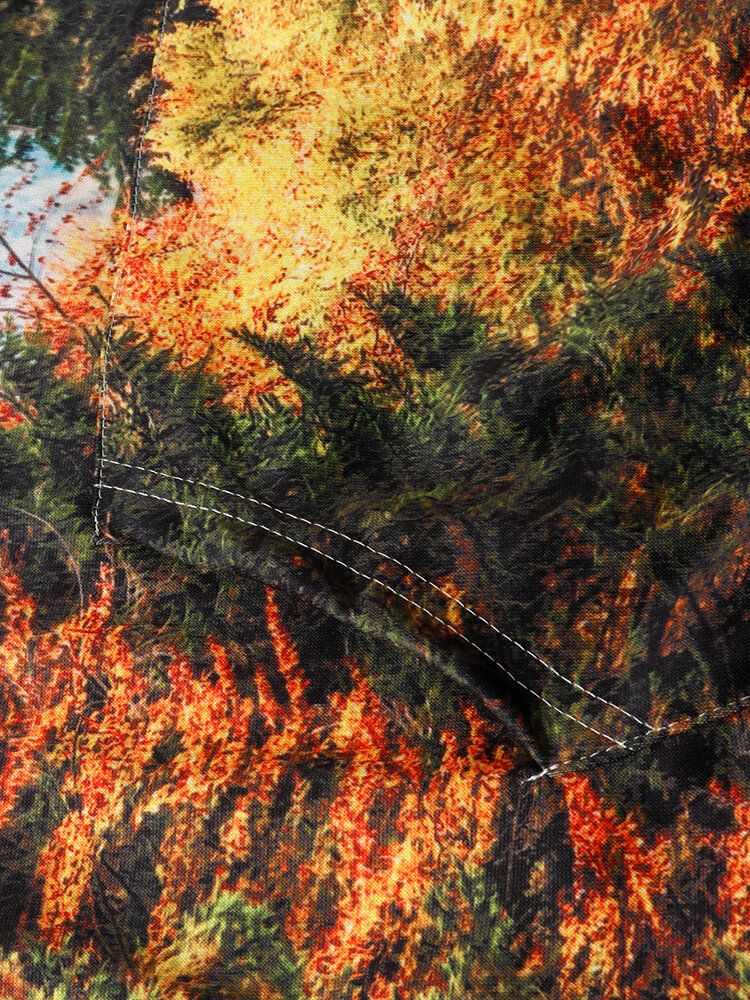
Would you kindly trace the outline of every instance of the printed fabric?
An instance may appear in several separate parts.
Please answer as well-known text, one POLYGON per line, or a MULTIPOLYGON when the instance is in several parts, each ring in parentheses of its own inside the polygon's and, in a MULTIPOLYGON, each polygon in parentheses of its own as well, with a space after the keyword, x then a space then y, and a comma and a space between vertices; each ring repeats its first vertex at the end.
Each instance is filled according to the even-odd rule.
POLYGON ((0 1000, 750 1000, 750 6, 735 0, 0 0, 0 1000))

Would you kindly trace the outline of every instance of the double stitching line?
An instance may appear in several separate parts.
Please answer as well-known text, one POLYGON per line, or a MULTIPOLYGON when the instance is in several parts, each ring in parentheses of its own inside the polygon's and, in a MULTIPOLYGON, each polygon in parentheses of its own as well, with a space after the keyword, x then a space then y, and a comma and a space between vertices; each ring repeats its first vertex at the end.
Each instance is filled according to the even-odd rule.
POLYGON ((563 681, 579 691, 627 716, 646 729, 651 730, 649 724, 617 705, 595 694, 564 675, 536 654, 502 631, 482 615, 400 560, 342 532, 275 507, 263 501, 226 490, 211 484, 157 472, 153 470, 108 459, 106 455, 106 421, 109 390, 108 376, 112 342, 116 323, 116 306, 124 279, 127 254, 135 233, 140 199, 140 185, 146 137, 154 112, 160 57, 169 17, 171 0, 164 0, 152 66, 152 75, 145 116, 139 133, 133 171, 133 183, 129 209, 130 218, 120 251, 118 271, 112 293, 103 353, 100 393, 101 397, 99 416, 100 425, 98 470, 93 514, 95 541, 102 542, 100 511, 104 489, 117 490, 234 519, 313 552, 376 584, 429 616, 467 643, 506 674, 517 684, 557 713, 609 741, 613 746, 627 749, 628 745, 587 724, 553 704, 542 695, 514 676, 506 667, 449 623, 378 578, 368 575, 316 548, 269 527, 218 509, 176 501, 154 494, 117 487, 104 482, 104 464, 116 464, 210 489, 263 507, 290 519, 313 526, 351 542, 396 565, 460 607, 563 681))
POLYGON ((391 555, 339 530, 285 510, 255 497, 218 487, 207 482, 161 472, 140 465, 104 458, 103 463, 139 471, 154 476, 208 489, 253 504, 290 519, 324 531, 331 535, 341 538, 391 563, 431 588, 448 601, 462 608, 466 613, 487 626, 496 634, 534 660, 558 678, 580 692, 628 717, 650 732, 653 728, 646 722, 620 706, 596 694, 562 673, 549 663, 496 626, 484 616, 404 562, 391 555))
MULTIPOLYGON (((343 561, 315 547, 266 525, 217 508, 172 499, 148 492, 102 483, 102 488, 152 499, 168 504, 228 518, 262 531, 315 554, 373 583, 428 616, 471 647, 483 657, 496 666, 517 684, 548 707, 563 717, 609 741, 613 745, 587 754, 559 761, 524 779, 524 783, 536 782, 542 778, 563 771, 568 765, 591 761, 618 750, 635 751, 647 745, 658 735, 668 733, 681 726, 695 726, 713 719, 726 716, 750 703, 750 695, 745 695, 726 705, 705 711, 693 716, 687 716, 662 726, 649 728, 649 732, 628 742, 617 740, 556 706, 538 692, 521 681, 498 660, 448 622, 428 609, 379 578, 364 573, 343 561)), ((135 468, 141 468, 112 460, 106 460, 110 463, 135 468)), ((181 478, 161 474, 168 478, 181 478)), ((262 501, 257 503, 269 506, 262 501)))
POLYGON ((194 510, 231 519, 300 547, 352 572, 359 577, 370 581, 431 618, 470 646, 482 656, 500 669, 513 681, 541 702, 561 716, 592 732, 613 744, 615 748, 631 749, 630 745, 611 736, 591 726, 547 700, 543 695, 520 680, 502 663, 444 619, 410 598, 381 579, 362 572, 356 568, 320 549, 266 525, 217 508, 176 500, 148 492, 118 486, 101 482, 101 488, 151 499, 175 506, 194 510))

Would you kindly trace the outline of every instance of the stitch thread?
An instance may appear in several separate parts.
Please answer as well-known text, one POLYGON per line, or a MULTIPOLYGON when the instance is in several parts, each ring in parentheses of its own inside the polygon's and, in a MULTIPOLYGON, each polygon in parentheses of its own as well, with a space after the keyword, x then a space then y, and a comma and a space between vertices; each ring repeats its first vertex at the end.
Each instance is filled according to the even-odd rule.
POLYGON ((146 135, 150 126, 155 103, 160 55, 168 21, 171 0, 164 0, 159 28, 152 63, 152 74, 145 115, 139 132, 133 170, 133 185, 130 199, 129 212, 130 217, 119 253, 119 266, 112 292, 103 352, 100 388, 101 400, 99 414, 100 427, 97 493, 93 509, 94 535, 96 542, 103 539, 100 523, 106 439, 106 412, 108 392, 108 368, 116 317, 116 303, 124 278, 126 256, 134 234, 138 215, 141 173, 146 135))
MULTIPOLYGON (((737 708, 750 701, 750 695, 746 695, 724 706, 702 712, 695 716, 685 717, 664 726, 653 728, 651 733, 633 739, 624 749, 636 750, 650 742, 654 735, 667 732, 672 729, 690 722, 694 726, 709 718, 722 717, 731 714, 732 710, 737 708)), ((549 766, 531 777, 524 779, 524 783, 534 782, 547 775, 557 772, 568 764, 577 763, 595 758, 616 749, 616 747, 607 747, 580 757, 567 758, 549 766)))
MULTIPOLYGON (((138 215, 141 173, 146 135, 151 123, 155 102, 160 57, 170 11, 170 0, 164 0, 152 65, 152 75, 145 116, 139 134, 133 173, 133 185, 130 203, 130 218, 120 251, 120 264, 113 288, 102 362, 98 475, 95 502, 93 507, 94 537, 97 542, 103 539, 100 521, 103 488, 118 489, 104 483, 104 464, 128 465, 106 458, 106 416, 109 362, 116 318, 116 303, 124 279, 126 256, 135 231, 138 215)), ((282 515, 339 536, 397 565, 466 611, 573 688, 627 716, 650 731, 650 725, 630 712, 590 691, 563 674, 536 654, 499 629, 486 618, 403 562, 337 530, 272 506, 265 502, 228 491, 211 484, 170 476, 174 479, 199 485, 265 507, 282 515)), ((313 551, 390 590, 397 596, 420 609, 470 644, 504 671, 518 684, 561 715, 623 748, 627 745, 590 726, 554 705, 537 692, 520 681, 501 664, 446 622, 376 578, 370 577, 314 548, 264 526, 256 526, 313 551)), ((141 466, 129 466, 156 475, 167 475, 141 466)), ((215 513, 244 520, 226 512, 210 509, 215 513)), ((152 494, 145 494, 157 499, 168 500, 152 494)))
POLYGON ((109 362, 116 318, 116 302, 124 279, 126 255, 134 234, 138 216, 141 174, 146 135, 151 123, 155 102, 160 56, 169 16, 170 0, 164 0, 152 66, 152 74, 145 115, 138 137, 129 210, 130 217, 119 253, 120 264, 112 292, 102 360, 99 450, 97 492, 93 512, 96 541, 103 539, 99 519, 103 490, 107 489, 139 496, 232 519, 275 536, 312 552, 379 586, 436 621, 498 667, 517 684, 555 712, 614 744, 582 756, 560 761, 525 779, 524 783, 534 782, 559 771, 567 765, 596 758, 620 749, 634 751, 650 742, 653 737, 688 723, 696 725, 707 719, 726 714, 750 701, 748 694, 727 705, 678 720, 661 727, 654 727, 620 706, 594 693, 560 672, 549 663, 498 628, 485 617, 402 561, 338 530, 281 509, 266 502, 206 483, 107 458, 105 452, 109 362), (629 717, 650 732, 625 744, 559 708, 516 677, 501 663, 446 621, 378 578, 364 573, 315 547, 267 526, 219 509, 175 500, 155 494, 112 485, 103 482, 104 464, 113 464, 213 490, 263 507, 281 515, 338 536, 398 566, 457 605, 573 688, 629 717))
POLYGON ((258 529, 318 555, 377 585, 431 618, 470 646, 505 673, 509 678, 548 707, 563 717, 607 740, 617 748, 631 749, 630 744, 621 741, 591 726, 548 701, 543 695, 520 680, 499 661, 449 623, 431 611, 378 578, 364 573, 335 557, 311 545, 261 523, 250 520, 220 509, 173 499, 143 491, 135 490, 102 482, 102 488, 152 499, 176 506, 201 511, 235 520, 253 528, 258 529))
POLYGON ((654 731, 651 725, 620 706, 596 694, 562 673, 549 663, 496 626, 484 616, 401 560, 339 530, 282 509, 260 499, 216 486, 207 482, 161 472, 143 466, 102 457, 102 464, 110 464, 143 472, 155 476, 205 488, 260 506, 280 515, 322 530, 330 534, 344 539, 399 567, 433 589, 447 600, 459 606, 467 613, 487 626, 503 639, 523 652, 560 679, 581 692, 630 718, 647 730, 654 731))

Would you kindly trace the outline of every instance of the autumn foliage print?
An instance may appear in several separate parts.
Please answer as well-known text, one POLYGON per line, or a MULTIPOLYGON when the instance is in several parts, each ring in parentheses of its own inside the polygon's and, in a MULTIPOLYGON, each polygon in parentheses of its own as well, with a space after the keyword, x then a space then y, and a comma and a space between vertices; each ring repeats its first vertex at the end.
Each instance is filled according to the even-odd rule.
POLYGON ((750 998, 750 790, 747 733, 750 553, 750 14, 739 0, 572 3, 568 0, 135 0, 0 0, 0 996, 15 1000, 739 1000, 750 998))

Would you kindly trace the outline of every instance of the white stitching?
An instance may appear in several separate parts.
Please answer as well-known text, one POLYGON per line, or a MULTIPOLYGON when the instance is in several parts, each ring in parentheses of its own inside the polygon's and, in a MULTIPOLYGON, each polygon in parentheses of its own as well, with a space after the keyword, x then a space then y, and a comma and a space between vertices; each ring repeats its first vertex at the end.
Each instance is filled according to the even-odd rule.
POLYGON ((516 677, 501 663, 448 622, 378 578, 364 573, 315 547, 262 524, 219 509, 172 499, 155 494, 102 483, 102 488, 152 499, 180 507, 197 510, 229 518, 265 532, 316 554, 350 571, 359 577, 369 580, 420 611, 437 622, 470 646, 500 669, 517 684, 555 712, 614 744, 578 757, 572 757, 548 766, 536 774, 525 779, 523 783, 535 782, 545 776, 559 772, 568 765, 588 761, 618 750, 634 751, 651 742, 655 736, 687 724, 697 725, 703 720, 731 714, 732 710, 750 702, 750 695, 745 695, 726 705, 702 712, 695 716, 686 716, 660 727, 653 727, 650 732, 627 743, 615 739, 559 708, 516 677))
POLYGON ((95 537, 99 542, 103 538, 100 523, 106 438, 106 411, 108 392, 108 368, 116 317, 115 309, 118 296, 124 279, 126 256, 135 231, 138 214, 141 172, 146 135, 150 126, 155 103, 160 55, 169 15, 170 0, 164 0, 161 19, 152 62, 152 74, 145 115, 139 133, 133 171, 133 185, 129 211, 130 217, 119 253, 119 266, 112 292, 104 346, 100 387, 101 400, 99 414, 100 427, 97 493, 93 509, 94 531, 95 537))
POLYGON ((126 255, 135 230, 140 190, 140 179, 146 135, 150 126, 154 108, 161 50, 169 16, 170 0, 164 1, 152 66, 152 74, 146 112, 139 134, 133 173, 133 186, 130 209, 130 218, 119 254, 120 264, 112 293, 102 362, 98 476, 97 493, 93 514, 96 539, 102 539, 99 517, 103 488, 140 496, 233 519, 310 551, 383 588, 439 623, 499 668, 517 684, 558 714, 611 742, 612 746, 553 764, 523 781, 527 784, 559 771, 567 765, 593 759, 619 749, 635 751, 654 736, 688 723, 697 724, 706 719, 727 714, 750 700, 749 694, 727 705, 655 728, 620 706, 592 692, 568 677, 497 627, 482 615, 400 560, 338 530, 276 507, 264 501, 227 490, 205 482, 160 472, 141 466, 106 458, 106 407, 108 392, 108 368, 116 316, 116 301, 124 279, 126 255), (378 578, 366 574, 315 547, 269 527, 218 509, 179 501, 153 494, 103 483, 104 464, 113 464, 206 488, 264 507, 281 515, 343 538, 398 566, 459 606, 562 680, 583 693, 625 715, 650 731, 625 744, 559 708, 516 677, 501 663, 446 621, 378 578))
POLYGON ((198 481, 180 476, 157 471, 143 466, 111 459, 102 458, 102 463, 111 464, 143 472, 164 478, 209 489, 262 507, 283 516, 342 538, 399 567, 433 589, 443 597, 459 606, 469 614, 486 625, 495 633, 533 659, 553 674, 577 690, 627 716, 649 731, 653 731, 653 727, 627 710, 587 689, 577 682, 569 678, 535 653, 501 630, 484 616, 399 559, 341 531, 282 509, 262 500, 219 487, 204 481, 198 481))
POLYGON ((467 643, 500 669, 522 688, 559 714, 614 744, 586 755, 558 762, 525 779, 525 783, 536 781, 547 775, 560 771, 565 765, 595 758, 618 749, 635 750, 650 740, 652 735, 666 732, 686 723, 698 724, 702 720, 727 714, 750 700, 749 694, 727 705, 655 728, 620 706, 599 696, 563 674, 536 654, 502 631, 482 615, 400 560, 338 530, 276 507, 266 502, 206 483, 106 458, 106 407, 108 392, 108 368, 116 316, 115 306, 124 278, 127 251, 132 240, 138 216, 141 172, 146 137, 154 111, 160 56, 169 16, 170 0, 165 0, 152 62, 152 74, 146 112, 138 137, 134 169, 129 221, 119 254, 120 264, 112 293, 102 362, 98 476, 97 493, 93 514, 96 539, 102 539, 99 517, 103 489, 110 489, 230 518, 278 537, 312 552, 383 588, 436 621, 467 643), (378 578, 366 574, 315 547, 269 527, 218 509, 174 500, 153 494, 103 483, 104 464, 113 464, 206 488, 264 507, 281 515, 343 538, 398 566, 454 603, 543 666, 557 677, 583 693, 627 716, 650 732, 625 744, 559 708, 516 677, 501 663, 446 621, 378 578))
MULTIPOLYGON (((653 728, 651 733, 643 736, 634 738, 625 749, 636 750, 650 741, 653 735, 666 732, 672 729, 687 723, 698 724, 703 720, 730 714, 733 710, 750 701, 750 695, 746 695, 726 705, 702 712, 695 716, 687 716, 661 727, 653 728)), ((524 780, 524 783, 536 781, 545 776, 560 771, 565 765, 592 759, 617 749, 617 747, 607 747, 583 756, 570 758, 548 766, 538 773, 524 780)))
POLYGON ((544 696, 520 680, 499 661, 449 623, 426 608, 378 578, 364 573, 335 557, 313 546, 294 538, 268 526, 216 508, 176 500, 147 492, 130 489, 102 482, 102 488, 153 499, 164 503, 226 517, 262 531, 312 552, 350 571, 361 578, 369 580, 408 604, 416 608, 471 646, 480 654, 500 669, 517 684, 555 712, 614 744, 620 749, 631 749, 630 744, 621 741, 587 724, 548 701, 544 696))
MULTIPOLYGON (((141 173, 146 135, 151 123, 155 103, 159 64, 170 11, 170 0, 164 0, 161 19, 152 64, 152 75, 145 116, 139 134, 133 173, 133 186, 130 209, 130 218, 119 254, 120 262, 110 301, 110 309, 102 359, 99 452, 97 492, 93 510, 95 538, 100 541, 103 537, 100 520, 105 463, 129 465, 106 458, 106 410, 108 394, 108 372, 112 341, 116 319, 116 304, 124 278, 127 252, 134 235, 138 214, 141 173)), ((279 514, 339 536, 400 567, 463 609, 575 689, 623 714, 647 729, 651 729, 650 725, 625 709, 585 688, 577 682, 567 677, 532 651, 499 629, 486 618, 403 562, 340 531, 282 510, 262 501, 223 489, 207 483, 171 476, 140 466, 128 466, 148 473, 191 483, 262 506, 279 514)), ((367 577, 428 614, 465 640, 494 662, 518 683, 560 714, 607 739, 611 738, 550 703, 541 695, 518 680, 504 667, 446 622, 373 577, 367 577)), ((318 550, 258 524, 262 528, 314 551, 318 550)), ((352 567, 347 566, 351 571, 364 576, 352 567)), ((213 511, 229 516, 226 512, 213 511)), ((163 499, 149 493, 156 499, 163 499)), ((319 552, 327 558, 334 558, 319 552)), ((613 741, 624 747, 619 741, 613 741)))

